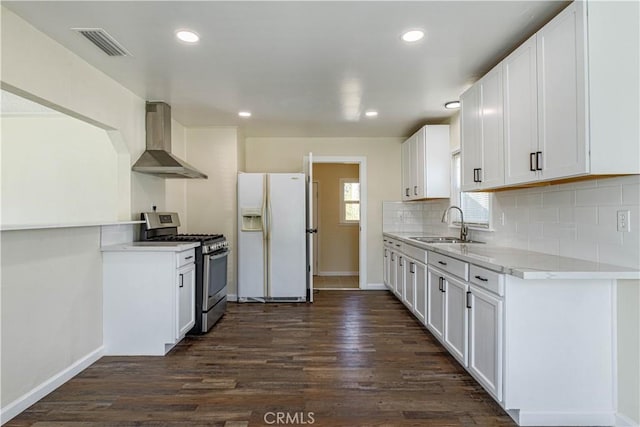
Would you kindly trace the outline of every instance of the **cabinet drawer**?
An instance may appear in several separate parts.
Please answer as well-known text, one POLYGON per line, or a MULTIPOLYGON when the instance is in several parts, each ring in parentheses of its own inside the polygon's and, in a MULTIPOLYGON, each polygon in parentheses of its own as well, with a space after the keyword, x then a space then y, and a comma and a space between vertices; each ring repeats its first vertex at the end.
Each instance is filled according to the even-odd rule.
POLYGON ((465 280, 468 280, 468 275, 469 267, 467 263, 435 252, 430 251, 428 255, 428 263, 442 270, 459 277, 465 280))
POLYGON ((473 265, 470 265, 469 272, 469 281, 478 286, 479 286, 496 294, 502 296, 504 295, 504 275, 497 272, 473 265))
POLYGON ((399 240, 387 239, 391 249, 395 250, 396 252, 401 251, 403 251, 403 247, 406 246, 400 241, 399 240))
POLYGON ((413 246, 408 244, 403 244, 403 251, 407 256, 425 264, 427 263, 427 251, 423 249, 419 248, 413 246))
POLYGON ((178 265, 178 267, 180 267, 187 264, 195 262, 195 249, 191 249, 189 250, 177 253, 178 265))

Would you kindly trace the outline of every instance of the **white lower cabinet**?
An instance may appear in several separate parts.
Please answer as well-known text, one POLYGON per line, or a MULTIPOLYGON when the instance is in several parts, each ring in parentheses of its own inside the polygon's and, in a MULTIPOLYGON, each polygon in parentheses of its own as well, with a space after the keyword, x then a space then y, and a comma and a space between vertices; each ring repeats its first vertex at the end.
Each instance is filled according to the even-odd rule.
POLYGON ((389 250, 389 282, 388 286, 391 291, 397 296, 397 289, 396 285, 397 279, 397 253, 393 250, 389 250))
POLYGON ((502 341, 503 329, 502 321, 503 315, 503 299, 473 285, 469 287, 468 301, 469 305, 468 340, 469 345, 468 360, 468 370, 497 401, 502 401, 502 359, 503 345, 502 341))
POLYGON ((427 326, 431 331, 445 346, 450 352, 462 365, 466 367, 467 357, 467 292, 468 284, 435 268, 428 267, 428 316, 427 326))
POLYGON ((420 262, 414 262, 414 267, 415 295, 414 309, 413 312, 416 317, 424 324, 426 320, 427 306, 427 266, 420 262))
POLYGON ((467 292, 468 286, 466 283, 451 277, 445 276, 444 309, 444 344, 455 358, 464 366, 466 366, 467 360, 467 328, 468 324, 467 309, 467 292))
POLYGON ((404 300, 405 290, 406 266, 406 260, 405 256, 401 253, 396 253, 396 280, 395 284, 396 294, 398 298, 402 301, 404 300))
POLYGON ((428 302, 426 326, 432 333, 435 337, 442 341, 444 333, 444 280, 441 274, 436 270, 428 266, 427 273, 428 278, 427 283, 427 302, 428 302))
POLYGON ((180 252, 168 250, 138 249, 129 247, 123 250, 103 250, 103 330, 105 355, 164 355, 183 338, 195 323, 195 276, 194 249, 180 252))
POLYGON ((176 337, 184 337, 187 332, 195 325, 195 303, 194 299, 195 291, 195 264, 191 263, 181 267, 178 271, 177 284, 178 295, 176 301, 178 302, 176 307, 178 320, 177 325, 176 337))
POLYGON ((384 239, 383 256, 383 282, 386 287, 391 290, 389 273, 390 275, 390 266, 391 252, 390 247, 387 242, 387 239, 384 239))
POLYGON ((416 266, 414 261, 409 258, 404 258, 405 267, 405 282, 403 300, 404 303, 410 311, 414 312, 415 299, 416 279, 415 270, 416 266))

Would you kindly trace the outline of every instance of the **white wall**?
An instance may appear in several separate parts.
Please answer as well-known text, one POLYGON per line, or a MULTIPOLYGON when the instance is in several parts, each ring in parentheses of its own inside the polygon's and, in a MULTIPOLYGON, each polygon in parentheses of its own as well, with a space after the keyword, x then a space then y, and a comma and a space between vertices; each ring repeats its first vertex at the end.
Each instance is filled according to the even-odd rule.
POLYGON ((188 180, 187 188, 188 233, 223 233, 231 245, 232 250, 228 264, 228 294, 237 295, 236 273, 237 242, 236 209, 237 204, 238 142, 238 135, 236 127, 209 127, 205 128, 186 128, 187 147, 186 154, 186 160, 195 167, 209 176, 208 180, 188 180))
POLYGON ((11 403, 67 369, 77 361, 102 348, 102 263, 100 249, 100 229, 96 227, 75 228, 73 234, 66 229, 54 229, 2 232, 1 252, 2 256, 1 341, 2 355, 0 368, 1 384, 1 404, 4 411, 11 403))
POLYGON ((618 341, 618 411, 634 421, 636 425, 640 425, 640 295, 640 281, 618 281, 617 294, 618 303, 617 307, 618 341))
MULTIPOLYGON (((39 387, 49 384, 76 364, 100 352, 102 341, 102 281, 99 227, 25 231, 5 231, 1 233, 2 245, 1 261, 2 325, 2 396, 1 401, 3 416, 10 402, 26 404, 38 391, 39 387)), ((144 129, 145 101, 28 24, 9 10, 1 7, 1 79, 3 88, 89 122, 108 131, 117 153, 118 219, 129 220, 136 213, 149 208, 151 201, 163 208, 165 197, 165 180, 131 172, 130 168, 145 148, 144 129)), ((73 204, 74 198, 61 202, 73 204)))
POLYGON ((47 36, 37 30, 6 8, 1 8, 1 79, 3 88, 67 114, 83 119, 104 129, 118 132, 121 145, 116 144, 119 154, 129 158, 129 165, 121 164, 118 171, 119 179, 125 183, 118 188, 126 193, 119 198, 121 205, 118 210, 122 220, 131 219, 131 212, 143 211, 151 198, 164 203, 164 180, 131 172, 130 167, 145 149, 144 131, 145 101, 47 36))
POLYGON ((110 139, 104 130, 74 118, 61 115, 1 116, 1 133, 2 225, 49 224, 116 221, 118 217, 118 157, 110 139))
MULTIPOLYGON (((162 210, 177 212, 180 218, 181 226, 178 231, 184 234, 188 228, 187 195, 187 185, 190 180, 186 179, 167 179, 165 182, 165 205, 162 210)), ((172 153, 182 159, 186 159, 187 155, 187 145, 186 128, 177 121, 172 120, 172 153)))
POLYGON ((246 138, 246 172, 301 172, 303 157, 310 152, 318 156, 361 156, 367 158, 367 185, 368 189, 367 200, 368 204, 367 221, 367 276, 368 284, 382 284, 382 225, 382 200, 395 200, 400 197, 401 175, 401 144, 404 138, 246 138))

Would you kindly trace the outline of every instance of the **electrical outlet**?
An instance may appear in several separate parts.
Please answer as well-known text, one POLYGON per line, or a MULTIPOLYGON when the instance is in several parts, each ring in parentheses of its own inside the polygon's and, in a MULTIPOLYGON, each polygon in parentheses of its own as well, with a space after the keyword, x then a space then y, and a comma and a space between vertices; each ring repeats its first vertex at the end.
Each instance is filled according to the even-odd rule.
POLYGON ((630 211, 628 210, 620 210, 622 211, 617 211, 617 231, 626 232, 630 232, 630 211))

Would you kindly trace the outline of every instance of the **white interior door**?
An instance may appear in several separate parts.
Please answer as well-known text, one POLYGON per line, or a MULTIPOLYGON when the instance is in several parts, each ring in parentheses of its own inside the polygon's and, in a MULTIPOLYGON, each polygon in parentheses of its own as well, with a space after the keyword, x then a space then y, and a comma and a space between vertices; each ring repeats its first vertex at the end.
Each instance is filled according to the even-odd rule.
POLYGON ((307 281, 307 298, 309 302, 313 302, 313 294, 314 292, 313 283, 314 263, 313 265, 314 255, 314 235, 315 233, 313 213, 314 204, 313 189, 313 154, 309 153, 303 160, 304 172, 306 176, 306 246, 307 281))
MULTIPOLYGON (((313 228, 318 230, 318 222, 319 200, 319 195, 318 182, 314 181, 312 186, 313 190, 312 194, 313 196, 313 228)), ((319 231, 312 234, 313 238, 313 265, 312 263, 313 272, 318 271, 319 246, 319 231)))

